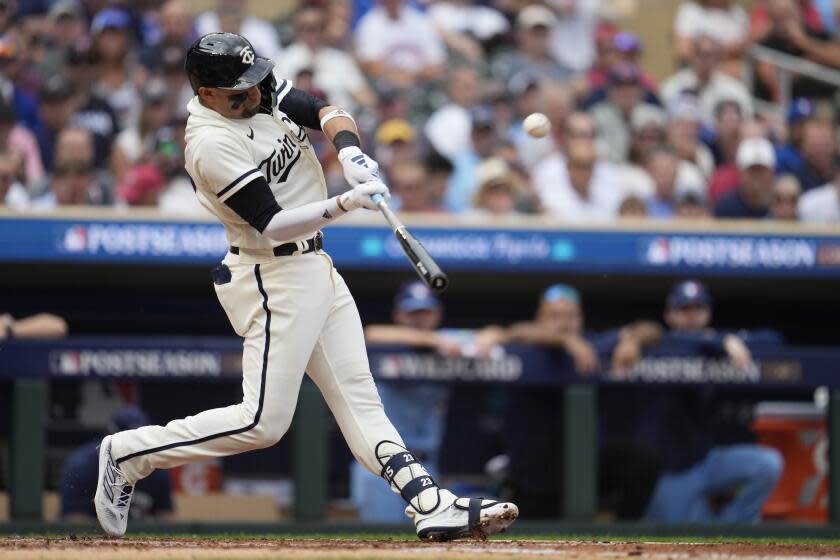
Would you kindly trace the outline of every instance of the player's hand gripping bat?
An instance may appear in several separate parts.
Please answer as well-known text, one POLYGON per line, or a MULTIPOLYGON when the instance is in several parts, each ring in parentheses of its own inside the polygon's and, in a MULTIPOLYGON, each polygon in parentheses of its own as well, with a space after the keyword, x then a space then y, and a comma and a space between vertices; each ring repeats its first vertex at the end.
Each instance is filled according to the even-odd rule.
POLYGON ((391 227, 405 254, 417 273, 431 289, 437 292, 442 292, 447 288, 449 281, 447 276, 429 254, 419 241, 407 229, 390 208, 382 195, 374 194, 372 198, 391 227))

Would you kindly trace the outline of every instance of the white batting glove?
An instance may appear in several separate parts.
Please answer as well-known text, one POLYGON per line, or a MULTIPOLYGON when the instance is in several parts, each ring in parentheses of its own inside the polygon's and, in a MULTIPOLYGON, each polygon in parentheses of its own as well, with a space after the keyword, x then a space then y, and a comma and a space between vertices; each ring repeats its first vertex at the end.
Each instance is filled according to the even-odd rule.
POLYGON ((378 171, 379 167, 377 162, 365 154, 357 146, 348 146, 340 150, 338 154, 338 158, 343 168, 343 172, 346 179, 349 184, 354 187, 362 183, 379 180, 379 175, 378 171))
POLYGON ((375 194, 381 194, 386 200, 390 199, 390 195, 388 187, 380 181, 376 180, 364 183, 356 186, 351 190, 340 195, 340 206, 349 211, 359 208, 364 208, 372 210, 377 210, 378 208, 371 197, 375 194))

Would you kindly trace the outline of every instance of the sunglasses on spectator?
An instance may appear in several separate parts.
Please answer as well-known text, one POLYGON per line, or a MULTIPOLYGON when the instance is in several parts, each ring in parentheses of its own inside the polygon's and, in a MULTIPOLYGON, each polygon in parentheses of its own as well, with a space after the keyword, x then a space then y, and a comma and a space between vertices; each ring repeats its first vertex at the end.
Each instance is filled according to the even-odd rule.
POLYGON ((91 171, 91 167, 87 162, 79 161, 73 161, 57 164, 54 169, 53 175, 59 177, 70 176, 72 175, 77 176, 88 175, 91 171))

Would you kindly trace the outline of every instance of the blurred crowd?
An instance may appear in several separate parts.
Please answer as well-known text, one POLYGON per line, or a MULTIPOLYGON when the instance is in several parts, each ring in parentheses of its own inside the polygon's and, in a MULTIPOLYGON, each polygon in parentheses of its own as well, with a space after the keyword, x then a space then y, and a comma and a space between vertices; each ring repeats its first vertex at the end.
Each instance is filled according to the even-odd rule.
MULTIPOLYGON (((187 0, 0 0, 0 207, 42 210, 67 205, 146 206, 166 212, 203 214, 182 164, 187 101, 193 95, 182 68, 186 48, 203 33, 222 30, 246 35, 259 55, 273 58, 278 78, 291 79, 295 86, 351 111, 357 118, 366 151, 378 160, 401 210, 480 216, 544 214, 563 222, 613 221, 624 217, 657 219, 751 218, 791 222, 840 223, 840 172, 835 121, 835 86, 802 75, 782 76, 772 64, 758 63, 746 70, 743 62, 749 46, 761 45, 829 67, 840 68, 840 43, 836 39, 840 14, 833 0, 683 0, 671 27, 660 32, 670 38, 676 72, 659 81, 642 65, 645 43, 623 26, 614 0, 483 0, 304 0, 276 21, 259 20, 246 0, 218 0, 210 11, 195 13, 187 0), (535 139, 524 132, 521 119, 532 112, 544 112, 552 123, 549 136, 535 139), (769 117, 756 111, 767 103, 782 108, 769 117)), ((320 132, 310 131, 333 195, 347 188, 332 147, 320 132)))

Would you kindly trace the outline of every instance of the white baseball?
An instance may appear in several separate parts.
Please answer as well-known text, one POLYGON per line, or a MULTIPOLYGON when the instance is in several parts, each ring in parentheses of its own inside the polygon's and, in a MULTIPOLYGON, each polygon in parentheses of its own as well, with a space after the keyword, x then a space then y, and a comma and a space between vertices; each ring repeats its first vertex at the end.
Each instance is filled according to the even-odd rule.
POLYGON ((523 122, 523 126, 526 132, 532 137, 539 138, 546 136, 549 132, 551 128, 551 124, 547 116, 542 113, 532 113, 525 118, 523 122))

